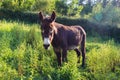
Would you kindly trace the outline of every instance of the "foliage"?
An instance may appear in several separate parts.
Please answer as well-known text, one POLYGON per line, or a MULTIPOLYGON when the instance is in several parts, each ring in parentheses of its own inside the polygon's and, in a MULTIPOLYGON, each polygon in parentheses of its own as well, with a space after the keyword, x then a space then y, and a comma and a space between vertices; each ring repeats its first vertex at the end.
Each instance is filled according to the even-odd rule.
POLYGON ((45 11, 46 13, 53 12, 51 11, 55 10, 55 4, 56 0, 43 0, 45 1, 41 0, 35 0, 35 3, 32 8, 33 11, 43 11, 44 12, 45 11))
POLYGON ((115 71, 116 73, 117 67, 114 66, 119 65, 120 65, 118 57, 120 56, 118 51, 117 53, 113 52, 115 51, 119 48, 115 48, 115 47, 110 45, 110 44, 114 44, 113 41, 109 41, 106 45, 102 45, 101 49, 100 47, 96 49, 95 48, 90 51, 91 52, 87 54, 89 54, 88 57, 89 57, 88 62, 90 64, 86 65, 89 67, 90 73, 90 74, 94 75, 90 78, 98 79, 102 79, 100 80, 105 79, 117 79, 120 77, 117 77, 117 74, 113 74, 115 71), (113 50, 108 50, 111 48, 113 50), (114 47, 114 51, 113 49, 114 47), (101 74, 98 74, 99 73, 101 74))
POLYGON ((93 21, 97 23, 106 23, 104 24, 108 23, 115 24, 120 22, 120 17, 119 19, 120 13, 119 15, 120 11, 120 7, 119 2, 118 0, 109 0, 111 1, 103 0, 94 0, 96 1, 88 0, 69 0, 71 1, 67 0, 2 0, 0 3, 0 9, 8 10, 17 12, 18 11, 22 11, 20 12, 25 11, 23 12, 28 11, 36 12, 40 11, 44 12, 48 14, 51 14, 52 11, 56 11, 57 13, 58 14, 63 16, 64 14, 64 16, 81 17, 86 18, 93 21))
POLYGON ((2 2, 0 2, 0 7, 1 9, 2 2))
POLYGON ((89 17, 91 21, 92 19, 92 21, 97 23, 108 24, 108 23, 113 25, 114 24, 119 23, 120 21, 119 16, 120 16, 119 12, 120 14, 120 10, 119 7, 116 7, 110 4, 108 4, 104 9, 101 3, 96 4, 94 7, 93 5, 92 13, 90 13, 91 15, 89 17))
POLYGON ((67 15, 70 16, 77 16, 77 18, 80 14, 83 8, 83 6, 82 5, 78 5, 79 3, 79 1, 77 0, 72 0, 71 3, 68 4, 68 10, 67 15))
POLYGON ((1 14, 0 19, 12 20, 17 21, 21 21, 27 23, 35 23, 36 22, 37 24, 38 20, 37 22, 38 18, 38 14, 34 13, 26 12, 14 11, 2 9, 0 11, 0 16, 1 14))
POLYGON ((55 3, 55 8, 57 12, 63 15, 67 15, 68 6, 66 4, 64 0, 57 0, 55 3))
POLYGON ((4 9, 6 9, 14 11, 25 11, 31 8, 33 6, 31 6, 34 2, 34 0, 2 0, 2 5, 0 6, 4 9))
POLYGON ((93 7, 92 12, 93 17, 96 21, 101 22, 103 18, 102 13, 103 9, 101 4, 100 3, 98 4, 97 5, 93 7))
POLYGON ((87 50, 86 59, 86 67, 84 68, 81 67, 81 64, 77 64, 77 57, 74 51, 72 51, 68 52, 68 63, 64 63, 62 67, 58 67, 56 57, 52 49, 48 51, 45 51, 42 44, 43 43, 40 34, 41 36, 40 31, 38 25, 34 24, 26 24, 22 23, 14 22, 1 21, 0 24, 0 72, 0 79, 5 80, 53 80, 87 80, 91 79, 100 80, 106 79, 107 80, 119 79, 120 73, 120 53, 119 55, 120 50, 119 49, 120 45, 113 42, 115 41, 111 40, 105 41, 103 39, 98 36, 99 37, 87 37, 86 50, 87 50))
POLYGON ((103 17, 104 17, 103 21, 105 21, 107 23, 115 24, 120 22, 120 18, 119 20, 120 14, 119 15, 120 11, 120 8, 116 7, 112 5, 110 5, 106 6, 106 7, 103 11, 103 17))
POLYGON ((93 6, 92 6, 88 4, 86 4, 85 6, 84 4, 82 11, 81 10, 81 15, 87 15, 92 12, 93 6))

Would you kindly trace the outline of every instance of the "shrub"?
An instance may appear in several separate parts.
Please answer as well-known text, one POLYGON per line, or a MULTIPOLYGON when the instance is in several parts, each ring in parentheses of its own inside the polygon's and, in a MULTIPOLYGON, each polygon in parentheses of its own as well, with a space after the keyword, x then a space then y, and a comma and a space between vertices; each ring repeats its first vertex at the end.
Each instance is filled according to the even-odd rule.
POLYGON ((114 76, 112 79, 117 79, 118 77, 116 74, 118 73, 113 74, 115 71, 116 73, 117 68, 116 67, 120 66, 120 61, 119 57, 120 57, 119 53, 118 48, 115 48, 113 41, 109 41, 111 42, 106 43, 108 44, 102 45, 101 46, 99 49, 94 48, 88 53, 88 57, 89 57, 87 60, 88 66, 87 64, 88 68, 88 69, 93 76, 93 77, 90 78, 93 79, 91 78, 98 79, 111 79, 111 76, 115 75, 114 76), (109 76, 108 74, 111 72, 111 73, 109 76))
POLYGON ((80 79, 80 74, 77 68, 76 67, 78 66, 66 64, 60 69, 56 69, 52 74, 52 79, 55 80, 64 80, 62 79, 71 80, 75 80, 80 79))
POLYGON ((0 58, 0 79, 5 80, 13 80, 18 78, 18 74, 16 70, 11 67, 11 66, 7 64, 2 60, 0 58))

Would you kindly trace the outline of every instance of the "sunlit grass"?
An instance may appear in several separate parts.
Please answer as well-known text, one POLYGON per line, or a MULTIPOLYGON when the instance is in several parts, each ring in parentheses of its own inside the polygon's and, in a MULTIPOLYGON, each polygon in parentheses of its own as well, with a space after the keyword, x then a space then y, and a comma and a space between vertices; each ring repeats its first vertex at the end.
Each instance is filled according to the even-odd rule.
MULTIPOLYGON (((10 31, 12 28, 17 27, 23 28, 25 30, 29 31, 31 27, 32 29, 33 25, 35 27, 39 27, 39 25, 37 24, 26 24, 22 22, 14 21, 9 21, 4 20, 0 21, 0 30, 10 31)), ((38 30, 40 29, 36 28, 37 31, 40 31, 38 30)))

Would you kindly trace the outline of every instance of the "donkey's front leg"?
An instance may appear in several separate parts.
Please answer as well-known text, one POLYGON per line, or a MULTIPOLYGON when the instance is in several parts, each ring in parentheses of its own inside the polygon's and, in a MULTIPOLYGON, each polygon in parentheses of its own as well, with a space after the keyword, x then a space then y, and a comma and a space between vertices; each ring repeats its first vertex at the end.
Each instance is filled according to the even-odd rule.
POLYGON ((62 49, 62 60, 63 62, 67 62, 67 49, 62 49))
POLYGON ((57 57, 58 66, 61 66, 62 64, 62 58, 61 51, 59 49, 55 48, 54 47, 54 51, 57 57))
POLYGON ((62 57, 60 52, 56 52, 57 59, 58 63, 58 66, 61 66, 62 64, 62 57))

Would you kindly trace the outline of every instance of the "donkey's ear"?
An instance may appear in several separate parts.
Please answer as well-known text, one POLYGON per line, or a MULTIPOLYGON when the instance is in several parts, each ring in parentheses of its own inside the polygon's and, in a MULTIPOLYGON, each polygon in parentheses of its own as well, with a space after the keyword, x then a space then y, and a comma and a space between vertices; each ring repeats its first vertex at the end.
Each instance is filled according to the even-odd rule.
POLYGON ((51 17, 51 22, 54 21, 56 17, 56 14, 53 10, 51 17))
POLYGON ((40 21, 43 21, 43 17, 44 19, 42 12, 39 12, 39 17, 40 21))

